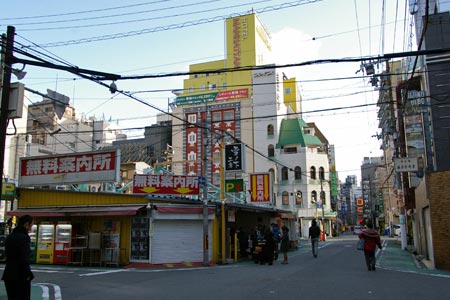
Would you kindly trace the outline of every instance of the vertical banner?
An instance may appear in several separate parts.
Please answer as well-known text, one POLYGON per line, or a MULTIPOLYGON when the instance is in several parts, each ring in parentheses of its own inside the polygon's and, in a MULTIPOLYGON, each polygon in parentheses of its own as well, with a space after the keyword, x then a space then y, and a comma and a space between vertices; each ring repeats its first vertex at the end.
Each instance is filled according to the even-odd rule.
POLYGON ((262 203, 268 203, 272 202, 272 189, 271 182, 270 173, 254 173, 250 175, 250 186, 251 202, 262 203))

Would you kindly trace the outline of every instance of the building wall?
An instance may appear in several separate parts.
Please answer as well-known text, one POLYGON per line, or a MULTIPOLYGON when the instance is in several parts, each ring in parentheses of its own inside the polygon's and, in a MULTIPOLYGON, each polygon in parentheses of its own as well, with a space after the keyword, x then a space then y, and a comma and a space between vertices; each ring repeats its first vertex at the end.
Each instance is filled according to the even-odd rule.
POLYGON ((427 173, 426 179, 427 181, 427 187, 431 218, 431 228, 433 239, 434 260, 436 268, 441 269, 450 269, 450 232, 449 228, 450 220, 450 187, 448 183, 450 180, 450 171, 442 171, 438 172, 433 172, 427 173))

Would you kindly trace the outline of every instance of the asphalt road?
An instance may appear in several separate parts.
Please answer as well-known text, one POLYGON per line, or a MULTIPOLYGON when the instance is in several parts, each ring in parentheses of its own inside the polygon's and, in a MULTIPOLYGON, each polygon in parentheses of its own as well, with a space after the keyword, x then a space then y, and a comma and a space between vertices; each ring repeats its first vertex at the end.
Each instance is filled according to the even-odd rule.
POLYGON ((289 265, 280 265, 281 259, 272 266, 255 264, 251 261, 221 266, 177 269, 133 269, 111 268, 85 268, 45 266, 32 266, 36 277, 33 283, 33 299, 71 299, 95 300, 106 299, 110 300, 127 299, 225 299, 241 300, 254 299, 260 300, 269 299, 335 299, 339 300, 364 299, 400 300, 405 299, 442 299, 450 296, 450 275, 422 274, 407 268, 403 270, 394 270, 379 266, 375 272, 367 272, 362 251, 356 250, 356 237, 348 236, 341 239, 321 243, 318 259, 313 257, 308 244, 297 251, 289 252, 289 265))

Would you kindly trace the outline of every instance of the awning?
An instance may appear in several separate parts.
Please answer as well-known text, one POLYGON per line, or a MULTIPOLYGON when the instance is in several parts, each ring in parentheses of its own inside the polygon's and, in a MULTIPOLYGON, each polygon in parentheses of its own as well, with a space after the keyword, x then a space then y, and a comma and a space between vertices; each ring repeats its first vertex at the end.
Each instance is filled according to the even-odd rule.
POLYGON ((137 211, 141 209, 147 207, 139 203, 139 205, 101 206, 82 206, 60 207, 49 207, 19 208, 15 210, 7 212, 7 215, 12 216, 17 216, 19 217, 27 214, 34 217, 58 217, 81 216, 108 216, 131 215, 136 215, 137 211))

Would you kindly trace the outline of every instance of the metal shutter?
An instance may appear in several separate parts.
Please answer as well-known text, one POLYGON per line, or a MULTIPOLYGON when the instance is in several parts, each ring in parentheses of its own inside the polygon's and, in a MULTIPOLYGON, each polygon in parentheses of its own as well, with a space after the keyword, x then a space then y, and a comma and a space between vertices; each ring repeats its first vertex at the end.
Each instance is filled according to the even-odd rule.
MULTIPOLYGON (((153 229, 154 233, 151 242, 151 264, 186 262, 199 262, 203 261, 203 220, 155 220, 153 229)), ((211 224, 209 224, 209 257, 211 260, 211 224)))

